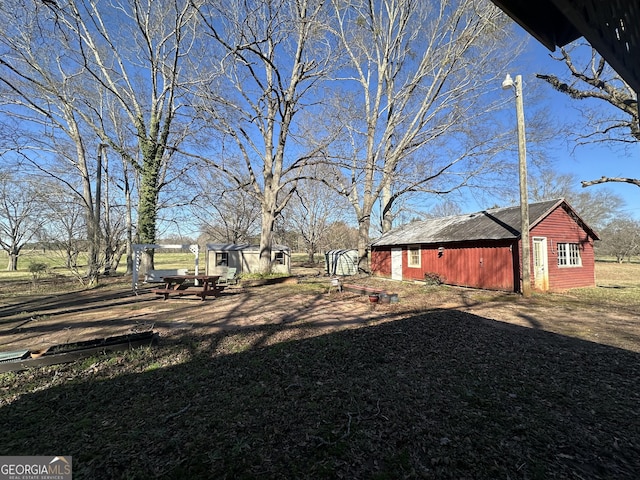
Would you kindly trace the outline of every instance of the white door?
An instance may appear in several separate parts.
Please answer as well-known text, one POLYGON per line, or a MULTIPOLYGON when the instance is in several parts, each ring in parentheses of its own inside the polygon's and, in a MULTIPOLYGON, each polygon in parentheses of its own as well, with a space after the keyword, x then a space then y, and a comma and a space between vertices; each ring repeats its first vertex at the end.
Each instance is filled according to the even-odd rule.
POLYGON ((534 237, 533 240, 534 274, 534 283, 536 289, 544 291, 548 290, 548 271, 547 248, 547 239, 542 237, 534 237))
POLYGON ((402 248, 391 248, 391 278, 394 280, 402 280, 402 248))

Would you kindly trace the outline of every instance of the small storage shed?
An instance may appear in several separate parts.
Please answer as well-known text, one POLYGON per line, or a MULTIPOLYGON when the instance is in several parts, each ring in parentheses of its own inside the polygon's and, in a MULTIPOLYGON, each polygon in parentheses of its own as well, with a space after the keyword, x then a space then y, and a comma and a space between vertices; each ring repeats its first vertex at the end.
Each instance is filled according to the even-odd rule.
POLYGON ((358 272, 358 251, 354 249, 343 249, 341 250, 332 250, 325 252, 325 266, 327 274, 331 276, 347 276, 356 275, 358 272))
MULTIPOLYGON (((433 219, 409 224, 389 232, 371 244, 371 266, 373 274, 398 280, 425 280, 426 276, 436 275, 446 284, 517 292, 521 291, 520 240, 520 207, 514 207, 487 210, 477 213, 433 219)), ((595 286, 595 259, 593 245, 599 237, 563 198, 529 204, 531 263, 531 287, 541 291, 560 291, 577 287, 595 286)))
MULTIPOLYGON (((259 265, 259 257, 260 249, 258 245, 242 244, 206 244, 206 270, 207 274, 213 274, 220 267, 227 267, 236 268, 236 274, 239 275, 245 273, 255 273, 259 265)), ((272 246, 271 258, 272 272, 277 273, 290 273, 290 261, 291 257, 289 247, 278 245, 272 246)))

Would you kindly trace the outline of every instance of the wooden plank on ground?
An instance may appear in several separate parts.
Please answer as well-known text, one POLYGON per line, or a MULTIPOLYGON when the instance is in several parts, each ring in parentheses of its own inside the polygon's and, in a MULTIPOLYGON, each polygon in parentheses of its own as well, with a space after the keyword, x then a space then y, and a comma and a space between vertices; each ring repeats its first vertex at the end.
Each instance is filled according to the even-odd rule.
POLYGON ((71 362, 103 352, 120 351, 142 346, 149 346, 157 344, 157 334, 152 331, 132 334, 74 343, 53 346, 42 352, 32 351, 30 356, 16 361, 8 361, 0 363, 0 373, 25 370, 32 368, 71 362))

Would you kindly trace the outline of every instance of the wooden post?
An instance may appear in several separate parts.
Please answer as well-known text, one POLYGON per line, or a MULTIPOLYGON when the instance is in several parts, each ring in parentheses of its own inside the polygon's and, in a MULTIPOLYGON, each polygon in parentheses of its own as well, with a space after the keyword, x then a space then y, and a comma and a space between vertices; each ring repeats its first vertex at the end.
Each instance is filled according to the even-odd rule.
POLYGON ((515 79, 515 86, 518 142, 519 168, 520 207, 521 219, 521 245, 522 259, 521 263, 522 279, 522 284, 521 291, 524 298, 530 296, 531 292, 530 260, 531 256, 530 249, 527 180, 526 139, 522 87, 522 79, 521 75, 517 75, 515 79))

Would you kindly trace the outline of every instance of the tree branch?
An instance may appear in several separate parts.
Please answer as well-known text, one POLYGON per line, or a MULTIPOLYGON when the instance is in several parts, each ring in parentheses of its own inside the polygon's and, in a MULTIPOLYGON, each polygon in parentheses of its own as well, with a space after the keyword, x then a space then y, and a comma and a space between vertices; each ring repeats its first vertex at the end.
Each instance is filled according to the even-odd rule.
POLYGON ((594 185, 599 184, 610 182, 615 182, 630 183, 640 187, 640 179, 627 178, 615 177, 607 177, 603 176, 599 179, 588 181, 580 181, 583 188, 594 185))

